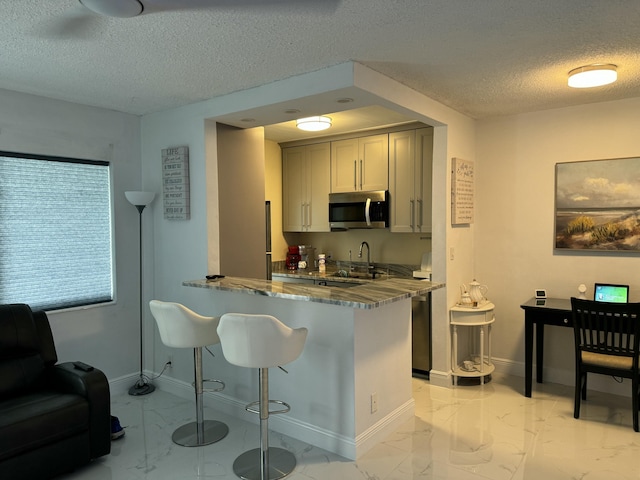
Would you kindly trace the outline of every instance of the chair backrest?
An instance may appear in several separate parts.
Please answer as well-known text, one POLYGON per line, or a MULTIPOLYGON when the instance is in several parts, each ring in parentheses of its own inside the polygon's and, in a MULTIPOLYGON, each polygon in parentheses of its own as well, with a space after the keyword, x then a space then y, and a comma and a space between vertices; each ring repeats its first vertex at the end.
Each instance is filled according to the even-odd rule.
POLYGON ((178 303, 153 300, 149 303, 151 312, 157 323, 162 341, 165 345, 176 348, 193 348, 216 344, 221 342, 217 332, 219 317, 211 317, 199 315, 186 307, 178 303))
POLYGON ((620 357, 630 357, 632 368, 638 370, 638 357, 640 341, 640 303, 610 303, 571 298, 572 306, 576 352, 587 352, 595 354, 613 355, 620 357))
POLYGON ((218 329, 224 356, 229 363, 248 368, 268 368, 283 365, 293 361, 301 354, 308 332, 306 328, 291 329, 273 316, 252 314, 227 313, 222 315, 218 329))
POLYGON ((0 306, 0 398, 20 393, 37 384, 45 368, 57 363, 57 356, 49 323, 45 311, 32 312, 31 308, 25 304, 5 304, 0 306))

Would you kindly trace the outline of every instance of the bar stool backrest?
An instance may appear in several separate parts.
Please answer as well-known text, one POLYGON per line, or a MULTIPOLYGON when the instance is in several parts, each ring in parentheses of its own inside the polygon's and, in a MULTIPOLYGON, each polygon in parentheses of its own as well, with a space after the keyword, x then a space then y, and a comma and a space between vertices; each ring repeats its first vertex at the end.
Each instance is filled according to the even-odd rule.
POLYGON ((306 328, 292 329, 271 315, 228 313, 221 317, 218 331, 221 341, 223 353, 227 361, 235 365, 250 368, 268 368, 284 365, 294 360, 301 354, 308 332, 306 328))
POLYGON ((217 331, 219 317, 211 317, 199 315, 181 304, 156 300, 151 300, 149 304, 152 314, 156 320, 162 341, 166 346, 177 348, 194 348, 217 344, 220 340, 217 331))

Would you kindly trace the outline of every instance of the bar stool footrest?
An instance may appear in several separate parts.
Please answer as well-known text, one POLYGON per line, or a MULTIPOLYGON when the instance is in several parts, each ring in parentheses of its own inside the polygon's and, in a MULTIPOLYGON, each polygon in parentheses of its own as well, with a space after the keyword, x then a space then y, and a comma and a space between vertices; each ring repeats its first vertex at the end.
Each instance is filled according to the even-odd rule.
MULTIPOLYGON (((203 388, 202 391, 204 393, 211 393, 218 392, 224 390, 226 386, 224 382, 220 380, 212 379, 203 379, 203 385, 206 383, 216 383, 221 385, 220 387, 216 388, 203 388)), ((196 388, 196 383, 192 381, 191 385, 195 388, 196 388)))
MULTIPOLYGON (((288 413, 291 409, 290 405, 282 401, 276 400, 268 400, 269 404, 275 404, 284 406, 285 408, 278 410, 268 411, 269 415, 278 414, 288 413)), ((255 405, 259 407, 260 403, 258 400, 249 404, 245 408, 245 410, 251 413, 260 414, 260 410, 255 408, 255 405)))

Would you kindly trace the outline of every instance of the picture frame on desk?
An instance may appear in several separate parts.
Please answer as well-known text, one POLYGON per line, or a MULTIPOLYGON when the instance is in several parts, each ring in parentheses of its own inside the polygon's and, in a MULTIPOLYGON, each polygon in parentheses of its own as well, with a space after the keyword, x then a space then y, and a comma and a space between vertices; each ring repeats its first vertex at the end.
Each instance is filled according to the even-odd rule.
POLYGON ((555 234, 554 247, 556 251, 592 251, 618 253, 623 252, 640 252, 640 228, 636 226, 640 223, 640 158, 626 158, 557 163, 555 174, 555 234))

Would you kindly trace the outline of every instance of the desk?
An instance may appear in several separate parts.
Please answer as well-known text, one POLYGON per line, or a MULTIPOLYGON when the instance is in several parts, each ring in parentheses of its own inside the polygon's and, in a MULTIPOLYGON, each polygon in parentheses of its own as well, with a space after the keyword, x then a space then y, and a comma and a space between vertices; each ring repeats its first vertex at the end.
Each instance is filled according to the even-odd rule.
POLYGON ((566 327, 573 327, 571 303, 570 299, 547 298, 542 305, 537 298, 532 298, 520 306, 525 312, 525 397, 531 397, 532 389, 533 345, 533 334, 534 324, 536 327, 536 377, 537 383, 543 383, 543 360, 544 338, 544 326, 548 325, 566 327))

